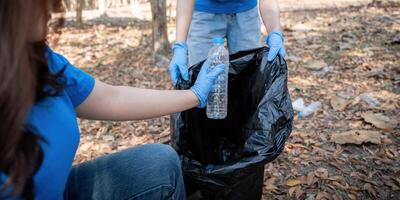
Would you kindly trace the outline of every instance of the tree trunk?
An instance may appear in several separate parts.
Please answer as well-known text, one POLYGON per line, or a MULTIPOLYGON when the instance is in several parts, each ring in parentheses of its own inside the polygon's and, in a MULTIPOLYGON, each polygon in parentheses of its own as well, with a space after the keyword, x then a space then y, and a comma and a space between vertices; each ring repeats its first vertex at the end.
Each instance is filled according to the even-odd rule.
POLYGON ((140 2, 137 0, 131 0, 131 10, 133 17, 138 18, 140 18, 141 14, 142 15, 140 7, 140 2))
POLYGON ((164 0, 152 0, 150 1, 151 5, 152 16, 153 28, 153 45, 154 55, 155 57, 160 56, 164 56, 168 55, 169 49, 169 44, 167 30, 166 5, 166 1, 164 0))
POLYGON ((107 5, 106 4, 106 0, 98 0, 98 6, 100 14, 100 16, 105 16, 106 14, 106 9, 107 5))
POLYGON ((69 0, 65 0, 64 2, 66 11, 71 11, 72 9, 72 5, 73 3, 69 0))
POLYGON ((76 22, 79 27, 81 27, 83 24, 82 16, 83 0, 76 0, 76 22))

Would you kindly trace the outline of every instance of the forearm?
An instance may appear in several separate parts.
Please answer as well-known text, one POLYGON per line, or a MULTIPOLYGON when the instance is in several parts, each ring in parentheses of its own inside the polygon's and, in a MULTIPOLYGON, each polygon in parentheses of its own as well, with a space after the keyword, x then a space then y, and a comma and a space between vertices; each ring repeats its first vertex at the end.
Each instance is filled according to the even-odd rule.
POLYGON ((274 30, 279 30, 281 29, 280 24, 280 11, 279 7, 278 0, 260 0, 259 3, 260 4, 259 7, 261 16, 264 24, 268 32, 272 32, 274 30))
POLYGON ((198 105, 198 99, 192 91, 188 90, 157 90, 145 89, 122 86, 112 86, 99 82, 96 91, 95 89, 85 102, 78 109, 78 113, 81 118, 101 120, 111 120, 115 121, 134 120, 145 119, 162 116, 173 113, 178 112, 192 108, 198 105))
POLYGON ((188 32, 192 18, 194 6, 194 0, 177 0, 177 4, 176 25, 176 41, 179 42, 186 42, 187 38, 188 32))
POLYGON ((109 100, 114 101, 113 108, 110 120, 128 120, 145 119, 162 116, 192 108, 198 105, 198 101, 197 98, 193 92, 189 90, 154 90, 120 86, 115 89, 119 92, 109 100))

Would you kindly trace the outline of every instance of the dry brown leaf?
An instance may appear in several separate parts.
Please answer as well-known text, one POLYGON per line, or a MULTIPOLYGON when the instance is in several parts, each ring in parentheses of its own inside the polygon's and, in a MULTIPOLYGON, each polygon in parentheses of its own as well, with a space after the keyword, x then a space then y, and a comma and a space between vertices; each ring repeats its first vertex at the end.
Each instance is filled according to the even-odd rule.
POLYGON ((352 172, 351 171, 350 176, 358 179, 367 183, 369 183, 375 185, 375 186, 378 185, 375 181, 372 181, 368 179, 368 177, 363 174, 362 174, 358 172, 352 172))
POLYGON ((377 144, 381 144, 381 139, 385 137, 378 131, 357 130, 352 130, 350 131, 337 133, 333 133, 331 136, 330 140, 333 142, 341 144, 351 143, 352 144, 360 144, 369 142, 372 143, 377 144))
POLYGON ((268 179, 267 180, 265 183, 265 188, 266 190, 271 192, 276 193, 278 189, 274 184, 276 179, 277 178, 273 177, 268 179))
POLYGON ((304 176, 302 176, 296 179, 291 179, 287 180, 287 181, 286 185, 290 187, 292 187, 298 185, 305 184, 306 182, 306 177, 304 176))
POLYGON ((331 97, 330 101, 332 108, 336 111, 343 111, 347 106, 347 105, 351 102, 343 98, 339 97, 336 95, 335 95, 331 97))
POLYGON ((380 176, 383 178, 381 179, 385 185, 390 186, 393 191, 397 191, 400 190, 400 189, 394 182, 391 177, 384 175, 380 176))
POLYGON ((363 187, 369 194, 369 195, 375 198, 376 198, 376 191, 370 183, 366 183, 366 185, 365 183, 363 187))
POLYGON ((365 122, 373 124, 376 127, 385 130, 391 130, 395 128, 397 128, 398 124, 397 120, 394 118, 389 118, 389 117, 382 114, 383 113, 378 113, 366 112, 368 113, 364 113, 360 116, 364 119, 365 122))
POLYGON ((327 179, 329 180, 334 181, 343 181, 344 180, 342 176, 331 176, 327 179))
POLYGON ((314 184, 314 183, 318 181, 315 179, 315 175, 314 172, 309 172, 307 176, 307 184, 310 186, 314 184))
POLYGON ((358 199, 357 198, 355 195, 351 194, 347 194, 350 199, 354 200, 358 199))
POLYGON ((78 150, 84 152, 88 151, 90 149, 94 142, 92 141, 88 141, 90 142, 83 143, 80 145, 78 150))
POLYGON ((329 193, 325 192, 318 192, 317 196, 316 196, 315 200, 319 200, 326 199, 331 200, 332 198, 332 197, 329 193))
POLYGON ((102 138, 103 140, 108 141, 114 141, 115 140, 114 136, 110 135, 103 135, 102 138))
POLYGON ((300 199, 300 198, 304 193, 302 189, 301 191, 301 187, 296 187, 295 193, 296 199, 300 199))
POLYGON ((382 138, 382 144, 393 144, 393 142, 390 138, 384 137, 386 138, 382 138))
POLYGON ((299 62, 303 59, 299 57, 294 55, 289 55, 289 57, 288 55, 286 60, 294 62, 299 62))
POLYGON ((303 66, 306 68, 312 70, 320 70, 326 67, 327 67, 327 63, 322 60, 315 60, 317 61, 313 61, 303 66))
POLYGON ((396 150, 392 149, 385 149, 385 153, 388 158, 393 159, 393 160, 398 158, 398 152, 396 150))
POLYGON ((399 187, 400 187, 400 179, 398 178, 392 177, 392 179, 396 182, 399 187))
POLYGON ((343 200, 343 198, 342 197, 335 194, 332 195, 333 200, 343 200))
POLYGON ((327 179, 329 174, 327 169, 323 168, 318 168, 315 173, 316 176, 324 179, 327 179))
POLYGON ((338 182, 334 181, 333 180, 331 184, 335 186, 335 188, 339 188, 343 190, 347 190, 349 186, 348 186, 347 182, 346 185, 343 185, 338 182))
POLYGON ((288 191, 289 197, 291 197, 296 189, 297 187, 301 187, 299 186, 295 187, 290 187, 288 191))

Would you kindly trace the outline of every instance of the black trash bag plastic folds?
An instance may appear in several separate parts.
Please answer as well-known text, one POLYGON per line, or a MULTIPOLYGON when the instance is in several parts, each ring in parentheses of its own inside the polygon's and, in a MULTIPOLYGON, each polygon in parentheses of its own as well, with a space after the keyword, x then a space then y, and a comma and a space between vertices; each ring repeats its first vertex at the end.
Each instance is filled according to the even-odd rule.
MULTIPOLYGON (((267 62, 268 47, 239 52, 230 56, 230 60, 228 84, 228 116, 222 120, 213 120, 206 117, 206 109, 195 108, 183 112, 174 114, 171 119, 172 145, 176 150, 181 158, 187 196, 196 191, 191 197, 195 199, 236 199, 240 200, 251 199, 260 199, 262 194, 264 165, 273 160, 282 152, 286 140, 292 131, 293 111, 289 93, 287 87, 287 80, 288 72, 285 60, 279 56, 271 62, 267 62)), ((194 83, 204 61, 189 68, 190 81, 179 80, 176 86, 177 89, 188 89, 194 83)))

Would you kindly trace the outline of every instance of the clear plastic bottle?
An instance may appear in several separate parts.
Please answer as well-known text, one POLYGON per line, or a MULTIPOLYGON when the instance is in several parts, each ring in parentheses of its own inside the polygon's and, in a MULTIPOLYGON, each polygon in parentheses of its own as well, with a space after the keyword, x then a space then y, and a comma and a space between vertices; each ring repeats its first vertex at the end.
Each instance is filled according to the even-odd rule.
POLYGON ((301 98, 299 98, 295 100, 292 105, 294 110, 298 111, 298 116, 299 118, 306 117, 310 115, 316 111, 321 107, 321 103, 319 101, 315 102, 313 102, 307 106, 305 105, 303 99, 301 98))
POLYGON ((209 94, 207 101, 207 105, 206 109, 207 117, 211 119, 222 119, 226 118, 227 114, 228 94, 228 82, 229 60, 229 53, 224 46, 224 38, 213 38, 213 46, 210 50, 208 54, 208 60, 210 69, 220 64, 225 64, 226 68, 225 67, 225 72, 220 75, 219 76, 209 94))
POLYGON ((316 111, 321 107, 321 103, 318 101, 316 102, 312 102, 310 105, 306 106, 303 110, 298 113, 299 118, 306 117, 310 115, 316 111))

